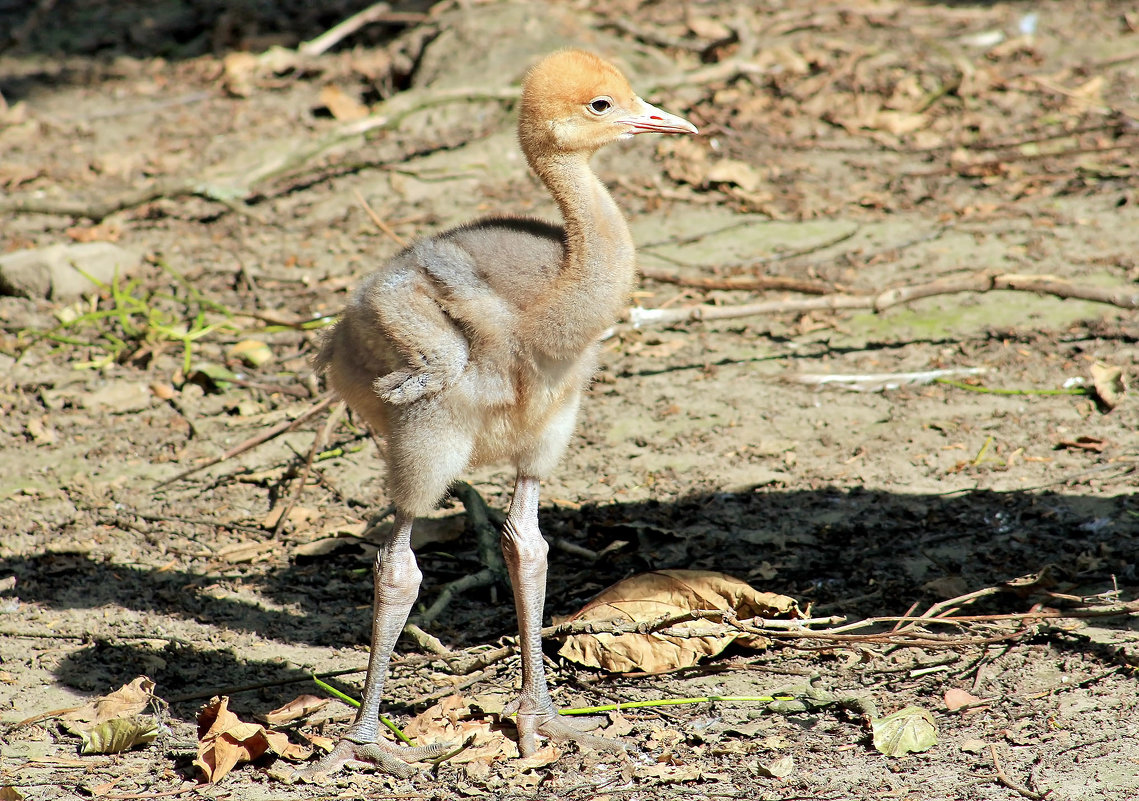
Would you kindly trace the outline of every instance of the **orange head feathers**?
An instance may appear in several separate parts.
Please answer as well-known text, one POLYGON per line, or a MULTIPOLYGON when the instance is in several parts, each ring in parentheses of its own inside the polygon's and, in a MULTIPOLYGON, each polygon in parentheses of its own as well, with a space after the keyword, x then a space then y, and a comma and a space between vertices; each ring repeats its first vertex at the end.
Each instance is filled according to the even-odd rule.
POLYGON ((697 129, 687 121, 650 105, 637 96, 626 79, 616 67, 594 54, 579 50, 562 50, 549 55, 529 70, 523 82, 519 119, 519 138, 523 150, 532 162, 537 157, 573 152, 589 154, 608 143, 643 132, 678 133, 696 133, 697 129))

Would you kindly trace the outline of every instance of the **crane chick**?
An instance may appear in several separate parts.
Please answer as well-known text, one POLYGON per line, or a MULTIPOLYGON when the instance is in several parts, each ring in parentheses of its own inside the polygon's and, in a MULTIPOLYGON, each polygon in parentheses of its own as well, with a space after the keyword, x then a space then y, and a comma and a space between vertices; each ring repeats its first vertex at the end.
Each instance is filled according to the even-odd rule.
POLYGON ((538 526, 539 481, 553 470, 571 437, 582 392, 596 368, 599 336, 617 320, 635 280, 634 244, 622 213, 588 162, 601 146, 641 133, 697 133, 693 124, 642 101, 616 67, 591 53, 568 49, 549 55, 528 72, 523 83, 518 124, 518 140, 528 163, 552 194, 564 219, 562 226, 523 217, 487 217, 413 244, 363 281, 324 343, 315 363, 350 407, 387 440, 388 492, 396 511, 395 522, 376 559, 372 645, 362 704, 356 717, 329 755, 300 772, 303 777, 327 774, 350 762, 363 760, 400 777, 415 772, 409 763, 434 755, 441 747, 413 748, 393 745, 379 734, 380 705, 391 653, 418 594, 421 575, 409 543, 414 518, 430 511, 464 470, 489 462, 510 461, 518 471, 501 545, 514 590, 522 657, 522 690, 507 712, 516 712, 521 754, 528 757, 537 749, 537 734, 596 748, 622 750, 617 742, 580 732, 560 719, 547 689, 540 640, 549 550, 538 526))

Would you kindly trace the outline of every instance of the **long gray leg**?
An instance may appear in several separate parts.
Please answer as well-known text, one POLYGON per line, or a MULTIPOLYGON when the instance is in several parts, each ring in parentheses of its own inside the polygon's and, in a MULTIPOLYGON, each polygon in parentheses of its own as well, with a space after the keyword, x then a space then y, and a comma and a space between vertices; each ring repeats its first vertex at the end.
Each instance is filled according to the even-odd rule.
POLYGON ((417 596, 422 577, 410 546, 413 516, 397 512, 391 534, 381 547, 374 566, 374 601, 371 650, 362 703, 354 720, 330 753, 317 762, 296 772, 296 778, 315 778, 335 772, 349 762, 368 762, 393 775, 407 778, 417 770, 407 763, 437 755, 449 748, 447 744, 413 748, 396 745, 380 736, 380 706, 392 652, 417 596))
POLYGON ((520 697, 507 707, 507 713, 516 712, 520 751, 523 756, 530 756, 537 750, 537 733, 561 741, 571 740, 594 749, 624 752, 624 747, 616 741, 582 732, 572 727, 560 718, 549 694, 544 669, 541 639, 541 630, 546 586, 548 545, 541 535, 538 522, 539 479, 520 474, 517 479, 514 494, 503 533, 502 548, 512 582, 519 625, 522 662, 522 687, 520 697))

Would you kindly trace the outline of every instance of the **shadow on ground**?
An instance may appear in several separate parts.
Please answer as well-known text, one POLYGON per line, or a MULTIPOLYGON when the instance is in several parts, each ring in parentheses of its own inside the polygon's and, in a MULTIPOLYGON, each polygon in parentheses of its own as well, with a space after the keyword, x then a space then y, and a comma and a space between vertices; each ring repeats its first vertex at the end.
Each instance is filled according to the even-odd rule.
MULTIPOLYGON (((1139 500, 1132 495, 1101 498, 1046 492, 972 492, 946 496, 912 495, 825 488, 813 491, 700 494, 669 503, 652 502, 544 509, 545 532, 599 550, 618 540, 628 543, 596 565, 552 550, 547 614, 569 614, 604 586, 635 573, 662 568, 716 569, 742 578, 758 588, 790 595, 824 613, 851 618, 903 614, 914 603, 920 612, 932 603, 1050 567, 1054 590, 1078 595, 1100 593, 1118 587, 1129 597, 1139 584, 1139 500)), ((364 554, 347 554, 281 567, 254 566, 206 575, 184 570, 151 570, 120 564, 100 563, 78 553, 49 553, 9 564, 5 572, 17 575, 21 601, 57 609, 122 608, 142 613, 191 619, 221 630, 252 632, 281 642, 333 647, 366 643, 371 586, 370 566, 364 554), (219 585, 253 590, 249 600, 210 594, 219 585)), ((236 685, 308 679, 308 673, 275 660, 248 661, 210 642, 169 641, 164 650, 114 640, 93 642, 67 655, 56 671, 61 683, 85 691, 103 690, 146 672, 173 698, 215 693, 219 675, 236 685)), ((507 589, 497 588, 497 605, 485 589, 461 598, 445 611, 432 631, 449 644, 467 646, 513 633, 515 623, 507 589)), ((419 555, 425 578, 421 598, 431 600, 445 581, 478 568, 473 536, 440 550, 424 549, 419 555)), ((1025 610, 1034 600, 1005 592, 970 608, 978 613, 1025 610)), ((271 692, 287 701, 293 688, 276 686, 271 692)))

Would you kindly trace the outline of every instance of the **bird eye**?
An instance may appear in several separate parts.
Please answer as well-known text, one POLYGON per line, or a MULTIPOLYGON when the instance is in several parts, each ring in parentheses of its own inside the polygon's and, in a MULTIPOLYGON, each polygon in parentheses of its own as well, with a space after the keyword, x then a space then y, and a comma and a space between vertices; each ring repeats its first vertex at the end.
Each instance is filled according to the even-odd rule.
POLYGON ((606 97, 600 97, 591 101, 587 107, 592 113, 600 115, 609 111, 612 107, 612 101, 606 97))

